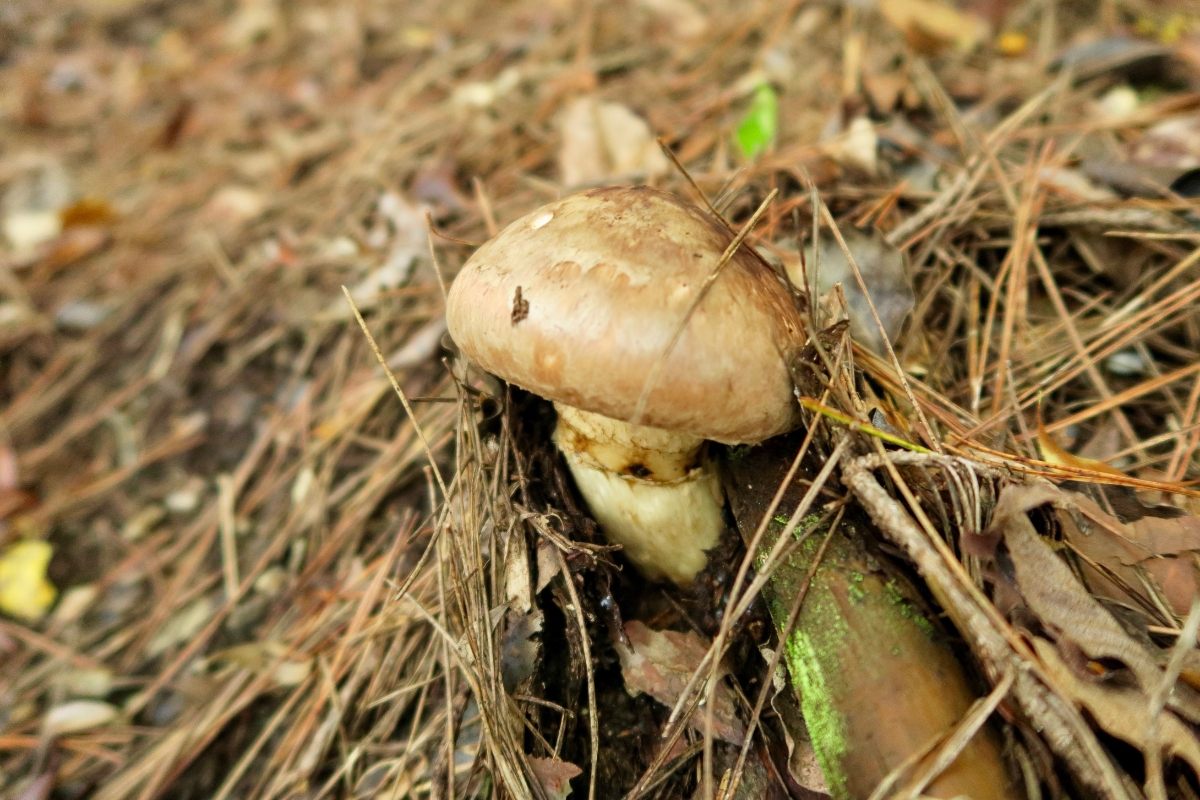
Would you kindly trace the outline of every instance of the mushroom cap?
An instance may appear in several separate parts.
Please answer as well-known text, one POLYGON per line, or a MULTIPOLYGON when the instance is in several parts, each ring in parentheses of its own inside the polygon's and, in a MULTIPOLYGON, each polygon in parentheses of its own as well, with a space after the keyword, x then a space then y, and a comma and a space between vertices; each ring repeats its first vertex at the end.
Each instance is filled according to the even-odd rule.
POLYGON ((447 321, 451 335, 468 359, 501 378, 548 399, 605 416, 732 444, 758 442, 797 426, 800 417, 787 362, 802 342, 802 321, 783 282, 763 261, 742 246, 723 268, 660 369, 640 419, 632 420, 645 382, 667 348, 694 297, 733 239, 719 223, 672 194, 642 186, 598 188, 562 199, 517 220, 476 251, 458 275, 448 296, 447 321))

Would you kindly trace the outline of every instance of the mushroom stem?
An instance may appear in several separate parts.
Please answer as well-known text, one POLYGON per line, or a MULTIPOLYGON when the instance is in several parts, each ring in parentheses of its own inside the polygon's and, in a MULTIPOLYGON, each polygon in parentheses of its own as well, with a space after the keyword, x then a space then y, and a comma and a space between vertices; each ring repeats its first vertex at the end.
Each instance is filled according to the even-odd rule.
POLYGON ((704 440, 693 435, 634 425, 555 402, 558 421, 554 437, 591 512, 611 541, 622 546, 624 554, 650 579, 666 578, 681 586, 690 586, 696 574, 706 565, 706 550, 715 547, 725 526, 722 511, 724 500, 717 473, 704 453, 704 440))

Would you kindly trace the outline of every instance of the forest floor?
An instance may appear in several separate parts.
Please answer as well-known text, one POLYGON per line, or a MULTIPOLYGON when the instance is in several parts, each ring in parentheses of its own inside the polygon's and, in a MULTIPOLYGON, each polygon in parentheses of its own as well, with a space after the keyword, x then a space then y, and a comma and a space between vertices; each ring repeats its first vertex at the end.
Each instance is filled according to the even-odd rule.
MULTIPOLYGON (((669 705, 627 692, 630 673, 601 611, 616 601, 629 625, 671 630, 685 680, 720 625, 721 593, 679 597, 612 570, 621 559, 573 532, 587 527, 557 477, 537 407, 464 372, 445 330, 444 290, 477 245, 535 208, 585 187, 648 182, 700 203, 699 190, 737 227, 778 189, 747 241, 776 264, 795 264, 814 228, 813 186, 847 241, 877 306, 894 316, 894 352, 855 330, 861 383, 900 438, 1021 474, 1108 479, 1191 517, 1200 507, 1183 484, 1200 477, 1200 9, 1190 0, 975 0, 955 7, 928 0, 619 0, 199 0, 7 1, 0 5, 0 790, 3 798, 239 798, 565 796, 705 797, 739 752, 669 718, 669 705), (361 312, 411 412, 398 399, 341 287, 361 312), (550 487, 532 499, 518 492, 523 468, 550 487)), ((1200 526, 1149 552, 1179 570, 1150 570, 1141 630, 1163 658, 1185 633, 1200 526)), ((1005 707, 1009 763, 1024 769, 1025 795, 1076 793, 1071 753, 1047 747, 1005 707)), ((812 797, 822 779, 804 771, 783 712, 769 710, 758 737, 772 797, 812 797)), ((1156 760, 1104 734, 1098 738, 1123 778, 1096 796, 1155 796, 1156 760)), ((771 648, 769 627, 746 633, 726 684, 753 706, 771 648)), ((1167 797, 1196 797, 1193 718, 1165 752, 1167 797)), ((741 550, 713 553, 735 571, 741 550)), ((858 279, 844 272, 843 288, 852 305, 858 279)))

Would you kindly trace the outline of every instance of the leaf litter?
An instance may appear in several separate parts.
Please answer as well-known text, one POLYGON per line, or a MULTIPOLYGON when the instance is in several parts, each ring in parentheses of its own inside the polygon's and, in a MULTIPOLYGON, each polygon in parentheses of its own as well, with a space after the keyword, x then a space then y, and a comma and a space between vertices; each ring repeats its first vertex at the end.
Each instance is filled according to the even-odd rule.
MULTIPOLYGON (((757 575, 736 540, 721 546, 692 597, 643 585, 604 544, 546 444, 545 408, 462 365, 444 345, 443 285, 489 232, 579 185, 646 180, 697 200, 697 189, 736 227, 779 190, 748 242, 791 267, 813 243, 811 180, 831 215, 819 224, 820 262, 833 274, 839 231, 875 305, 862 310, 851 268, 836 291, 809 309, 815 331, 846 315, 851 339, 796 370, 808 397, 823 397, 809 424, 854 446, 824 488, 877 517, 880 553, 918 582, 962 639, 959 657, 992 688, 1013 682, 988 726, 1004 732, 1026 797, 1078 786, 1105 797, 1196 796, 1195 636, 1185 623, 1195 594, 1196 517, 1189 511, 1200 430, 1194 200, 1185 179, 1196 166, 1197 29, 1175 8, 1016 3, 744 4, 651 0, 625 6, 531 2, 501 9, 455 2, 160 4, 123 0, 73 10, 19 3, 0 20, 1 345, 3 350, 0 660, 0 794, 77 797, 484 796, 812 796, 788 766, 804 737, 791 715, 764 709, 772 626, 747 586, 757 575), (350 286, 413 412, 399 405, 340 294, 350 286), (1105 429, 1118 438, 1103 467, 1076 454, 1105 429), (878 431, 946 456, 873 452, 878 431), (890 248, 864 249, 855 231, 874 228, 890 248), (667 168, 661 136, 695 182, 667 168)), ((963 745, 950 735, 891 785, 918 794, 963 745)))

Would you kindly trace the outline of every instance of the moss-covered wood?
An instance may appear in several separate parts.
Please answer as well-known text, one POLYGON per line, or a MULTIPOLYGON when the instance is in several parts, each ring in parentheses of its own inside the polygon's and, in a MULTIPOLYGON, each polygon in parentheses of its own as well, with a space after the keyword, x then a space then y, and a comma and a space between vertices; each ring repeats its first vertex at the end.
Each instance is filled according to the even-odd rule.
MULTIPOLYGON (((917 594, 908 580, 871 549, 874 538, 867 519, 850 510, 832 534, 812 516, 793 535, 809 534, 796 551, 775 571, 763 594, 780 635, 816 557, 822 554, 793 630, 784 643, 784 659, 800 701, 816 752, 835 800, 866 798, 890 771, 959 722, 975 699, 962 668, 941 631, 921 609, 917 594)), ((727 487, 738 524, 745 539, 751 538, 796 452, 801 437, 793 434, 751 449, 726 465, 727 487)), ((950 798, 965 795, 977 800, 1014 797, 995 733, 985 727, 958 758, 924 793, 930 796, 950 798)), ((770 550, 784 529, 785 516, 773 521, 762 544, 760 559, 770 550)), ((806 485, 791 486, 779 511, 785 514, 796 507, 806 485)))

